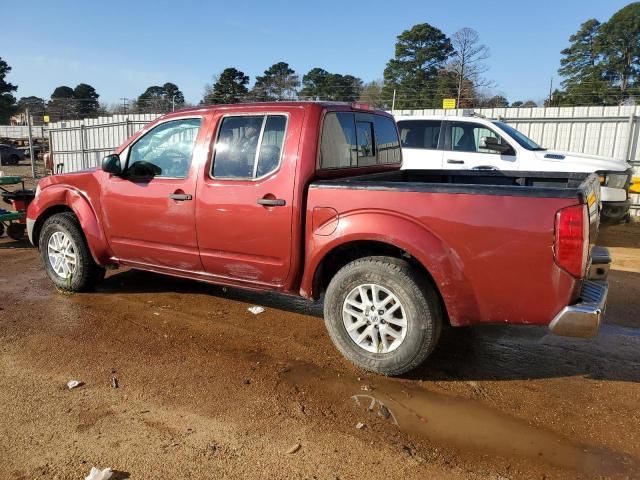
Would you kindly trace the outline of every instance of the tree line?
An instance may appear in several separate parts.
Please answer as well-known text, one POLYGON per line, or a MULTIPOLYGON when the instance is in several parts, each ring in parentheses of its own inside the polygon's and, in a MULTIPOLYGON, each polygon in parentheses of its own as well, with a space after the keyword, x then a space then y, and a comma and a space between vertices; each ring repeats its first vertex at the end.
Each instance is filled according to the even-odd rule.
MULTIPOLYGON (((598 19, 588 19, 569 39, 569 46, 561 51, 559 74, 562 78, 561 88, 556 89, 542 102, 525 99, 511 102, 502 94, 494 94, 496 83, 485 76, 488 71, 489 48, 481 42, 478 32, 470 28, 464 28, 449 36, 436 27, 427 23, 418 24, 398 35, 393 58, 389 59, 380 79, 365 83, 362 79, 351 74, 330 72, 317 66, 301 76, 284 60, 271 65, 251 85, 250 77, 234 65, 226 68, 206 86, 200 105, 246 102, 297 100, 362 101, 380 108, 440 108, 444 98, 455 98, 460 108, 473 107, 531 107, 543 103, 548 106, 635 104, 640 92, 640 2, 634 2, 622 8, 603 24, 598 19)), ((91 85, 82 82, 74 88, 62 85, 56 88, 47 100, 34 96, 14 98, 18 87, 5 80, 12 68, 0 57, 0 124, 7 123, 10 115, 28 109, 35 118, 47 114, 51 121, 90 117, 111 113, 161 113, 189 106, 176 83, 150 86, 136 98, 110 107, 99 102, 99 95, 91 85)))
POLYGON ((547 105, 559 106, 564 105, 612 105, 635 104, 640 92, 640 2, 634 2, 624 7, 612 15, 610 19, 603 23, 596 19, 590 19, 582 23, 578 31, 569 38, 570 45, 562 51, 561 65, 558 72, 563 79, 560 89, 556 89, 547 101, 547 105))

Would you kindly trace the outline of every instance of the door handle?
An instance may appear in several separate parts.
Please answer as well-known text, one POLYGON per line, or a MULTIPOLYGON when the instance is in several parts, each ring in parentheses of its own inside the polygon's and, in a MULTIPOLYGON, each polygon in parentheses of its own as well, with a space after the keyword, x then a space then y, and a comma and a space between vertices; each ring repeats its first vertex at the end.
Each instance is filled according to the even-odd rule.
POLYGON ((449 164, 464 164, 465 162, 461 160, 456 160, 448 159, 447 162, 449 164))
POLYGON ((257 203, 264 206, 285 206, 287 202, 283 199, 261 198, 257 200, 257 203))
POLYGON ((169 195, 169 198, 174 200, 177 201, 183 201, 192 200, 192 195, 188 194, 183 194, 176 193, 169 195))

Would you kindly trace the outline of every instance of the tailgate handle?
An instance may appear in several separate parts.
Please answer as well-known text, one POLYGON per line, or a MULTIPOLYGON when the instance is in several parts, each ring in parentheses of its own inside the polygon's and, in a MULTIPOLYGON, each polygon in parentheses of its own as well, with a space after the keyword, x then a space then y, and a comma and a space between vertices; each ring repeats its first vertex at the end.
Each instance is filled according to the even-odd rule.
POLYGON ((269 206, 273 207, 278 206, 285 206, 287 202, 283 199, 271 198, 259 198, 257 201, 258 204, 265 206, 269 206))
POLYGON ((192 200, 192 195, 188 194, 185 194, 176 193, 169 195, 169 198, 174 200, 177 201, 185 201, 192 200))
POLYGON ((461 160, 456 160, 448 159, 447 162, 449 164, 464 164, 465 162, 461 160))

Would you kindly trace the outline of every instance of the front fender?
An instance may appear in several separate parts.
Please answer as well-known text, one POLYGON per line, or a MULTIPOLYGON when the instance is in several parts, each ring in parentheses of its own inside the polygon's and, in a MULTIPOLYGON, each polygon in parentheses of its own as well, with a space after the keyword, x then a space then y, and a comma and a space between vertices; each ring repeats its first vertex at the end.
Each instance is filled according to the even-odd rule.
POLYGON ((39 194, 29 205, 27 212, 27 221, 33 225, 33 235, 32 242, 37 248, 41 225, 50 215, 60 210, 60 207, 67 207, 72 210, 78 219, 93 257, 98 264, 107 264, 112 256, 105 236, 97 215, 92 205, 83 193, 77 189, 66 185, 53 185, 41 190, 39 194))
POLYGON ((416 259, 431 275, 440 293, 452 325, 468 325, 477 320, 479 313, 478 303, 471 283, 465 275, 463 262, 457 252, 440 239, 436 234, 415 220, 396 212, 380 210, 350 212, 339 217, 335 231, 330 235, 318 235, 310 231, 308 233, 304 272, 301 284, 301 292, 306 296, 312 296, 313 282, 314 276, 323 259, 336 248, 352 242, 365 241, 381 242, 401 249, 416 259))

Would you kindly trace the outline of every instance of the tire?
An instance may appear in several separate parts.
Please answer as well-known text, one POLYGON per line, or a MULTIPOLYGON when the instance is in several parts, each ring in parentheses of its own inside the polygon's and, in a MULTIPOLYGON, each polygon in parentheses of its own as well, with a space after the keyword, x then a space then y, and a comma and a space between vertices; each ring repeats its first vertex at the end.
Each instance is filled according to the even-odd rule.
POLYGON ((5 229, 5 227, 3 223, 0 223, 0 236, 1 238, 4 233, 5 229))
POLYGON ((338 271, 331 281, 325 294, 324 313, 326 326, 331 339, 342 354, 359 368, 389 376, 401 375, 417 367, 424 362, 436 346, 442 327, 442 313, 439 300, 433 286, 405 261, 390 257, 366 257, 351 262, 338 271), (343 314, 343 306, 351 312, 367 312, 377 286, 378 306, 385 305, 368 317, 360 315, 343 314), (358 345, 352 335, 361 337, 367 328, 374 328, 376 342, 371 334, 358 345), (386 346, 382 342, 383 332, 390 332, 394 328, 393 337, 386 333, 386 346), (352 305, 370 302, 366 310, 352 305), (363 301, 362 292, 358 287, 364 287, 367 299, 363 301), (403 329, 401 317, 405 319, 404 336, 400 333, 403 329), (354 330, 358 323, 366 320, 366 324, 354 330), (352 326, 352 333, 347 332, 347 325, 352 326), (345 303, 349 297, 350 304, 345 303))
POLYGON ((8 236, 14 240, 18 241, 23 239, 26 227, 24 224, 16 223, 12 223, 8 225, 6 230, 8 236))
POLYGON ((44 222, 39 239, 39 250, 47 275, 58 288, 74 292, 87 290, 93 287, 103 279, 106 270, 94 261, 79 223, 74 214, 70 212, 65 212, 53 215, 44 222), (50 245, 54 252, 58 246, 60 251, 68 255, 54 253, 55 258, 62 256, 66 258, 75 257, 75 267, 68 263, 64 265, 58 262, 58 272, 53 264, 54 259, 50 253, 50 245))
POLYGON ((11 165, 18 165, 19 161, 20 160, 18 156, 14 154, 9 157, 9 161, 8 164, 11 165))

